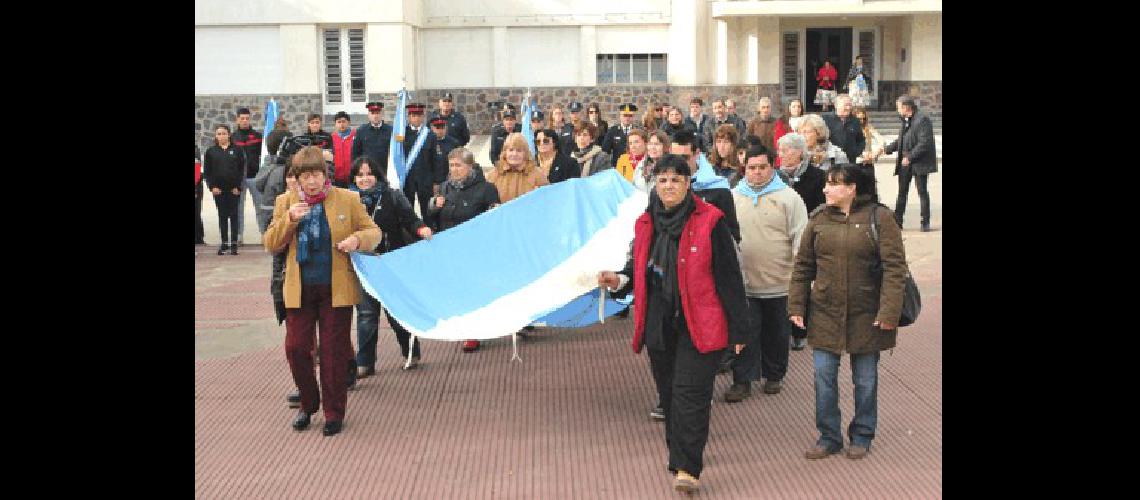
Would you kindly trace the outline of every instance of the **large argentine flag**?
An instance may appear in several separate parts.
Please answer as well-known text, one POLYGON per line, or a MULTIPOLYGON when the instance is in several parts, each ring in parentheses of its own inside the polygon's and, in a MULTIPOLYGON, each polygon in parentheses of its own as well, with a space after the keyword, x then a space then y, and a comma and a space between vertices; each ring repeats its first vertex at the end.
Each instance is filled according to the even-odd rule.
MULTIPOLYGON (((277 119, 278 111, 278 106, 275 100, 271 99, 267 104, 265 114, 265 123, 263 137, 267 138, 272 131, 277 119)), ((268 140, 262 140, 261 157, 263 162, 268 160, 268 154, 277 154, 277 151, 268 152, 267 149, 268 140)))
POLYGON ((405 161, 405 153, 402 143, 407 124, 407 115, 406 106, 408 97, 406 90, 402 89, 398 92, 397 105, 394 114, 389 149, 389 158, 386 178, 390 184, 392 188, 399 189, 403 186, 407 172, 405 161))
MULTIPOLYGON (((352 253, 352 261, 366 291, 381 302, 391 315, 417 336, 437 340, 488 339, 510 335, 537 320, 552 325, 583 325, 598 321, 596 275, 601 270, 619 270, 625 265, 636 219, 645 209, 649 198, 611 169, 583 179, 573 179, 535 190, 428 240, 379 256, 352 253)), ((621 310, 609 299, 606 314, 621 310)))

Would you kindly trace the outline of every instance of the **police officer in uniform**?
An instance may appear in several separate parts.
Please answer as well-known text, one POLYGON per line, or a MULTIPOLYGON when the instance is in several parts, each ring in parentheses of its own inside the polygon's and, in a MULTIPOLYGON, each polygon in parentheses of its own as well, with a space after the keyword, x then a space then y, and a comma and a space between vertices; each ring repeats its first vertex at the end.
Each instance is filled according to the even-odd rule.
POLYGON ((351 155, 353 162, 362 155, 367 155, 380 166, 383 171, 387 171, 390 142, 393 131, 391 125, 383 122, 382 111, 384 106, 382 102, 370 102, 366 104, 368 112, 369 121, 358 128, 353 142, 351 155))
MULTIPOLYGON (((435 157, 435 161, 444 165, 448 165, 448 156, 451 151, 457 147, 461 147, 454 136, 450 135, 449 122, 447 118, 441 115, 437 114, 429 121, 430 128, 435 135, 436 145, 433 152, 435 157)), ((483 173, 481 168, 472 168, 476 176, 482 178, 483 173)))
POLYGON ((438 230, 438 218, 430 215, 429 204, 432 197, 440 193, 440 184, 446 180, 447 170, 447 163, 438 161, 435 153, 437 142, 436 136, 425 126, 424 117, 425 105, 420 103, 411 103, 406 105, 408 116, 408 125, 404 133, 403 146, 407 170, 403 187, 404 194, 413 206, 418 198, 420 206, 420 214, 424 216, 424 221, 433 231, 438 230), (420 134, 427 134, 426 139, 413 160, 413 150, 420 134))
POLYGON ((532 133, 536 134, 545 128, 544 124, 545 120, 545 115, 542 111, 538 109, 534 109, 532 112, 531 121, 531 127, 532 133))
POLYGON ((501 114, 502 122, 493 127, 492 132, 490 154, 490 164, 493 166, 498 162, 502 147, 506 137, 511 133, 522 131, 521 126, 517 121, 517 114, 511 104, 508 103, 503 106, 501 114))
POLYGON ((632 128, 635 114, 638 110, 637 106, 631 103, 625 103, 619 109, 619 123, 614 125, 607 130, 601 145, 603 151, 610 154, 611 158, 611 164, 616 166, 617 160, 627 149, 627 140, 629 132, 632 128))
POLYGON ((453 102, 453 93, 447 92, 442 96, 438 102, 438 110, 433 112, 430 118, 443 117, 447 122, 447 135, 453 137, 458 146, 466 146, 470 140, 470 134, 465 117, 462 113, 455 109, 453 102))
POLYGON ((580 115, 583 109, 582 103, 575 101, 569 104, 567 109, 570 113, 570 117, 561 130, 557 130, 559 137, 562 142, 561 147, 561 151, 572 151, 576 146, 574 142, 573 133, 574 127, 581 119, 580 115))

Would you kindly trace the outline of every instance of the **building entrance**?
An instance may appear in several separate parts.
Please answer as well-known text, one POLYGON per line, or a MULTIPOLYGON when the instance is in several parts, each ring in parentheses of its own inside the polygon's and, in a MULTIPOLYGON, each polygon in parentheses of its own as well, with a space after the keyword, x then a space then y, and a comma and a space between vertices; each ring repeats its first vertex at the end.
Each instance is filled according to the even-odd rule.
MULTIPOLYGON (((852 64, 852 28, 806 28, 806 44, 805 48, 806 70, 803 101, 806 110, 818 112, 822 107, 814 103, 818 84, 816 79, 819 70, 824 64, 824 60, 830 60, 832 65, 836 68, 837 78, 834 89, 838 92, 842 92, 843 81, 852 64)), ((828 110, 834 110, 833 106, 829 106, 828 110)))

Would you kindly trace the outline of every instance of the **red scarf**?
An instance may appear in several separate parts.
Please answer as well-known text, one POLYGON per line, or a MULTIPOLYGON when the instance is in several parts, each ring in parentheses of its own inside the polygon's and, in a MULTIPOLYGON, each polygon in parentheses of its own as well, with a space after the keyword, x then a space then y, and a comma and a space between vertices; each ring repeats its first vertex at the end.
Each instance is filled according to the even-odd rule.
POLYGON ((315 195, 311 196, 306 193, 302 187, 298 186, 300 197, 310 206, 318 204, 324 201, 331 187, 331 180, 326 177, 326 181, 320 192, 315 195))
POLYGON ((645 154, 640 155, 636 155, 636 156, 631 153, 630 152, 629 157, 630 163, 632 167, 636 167, 643 158, 644 158, 645 154))

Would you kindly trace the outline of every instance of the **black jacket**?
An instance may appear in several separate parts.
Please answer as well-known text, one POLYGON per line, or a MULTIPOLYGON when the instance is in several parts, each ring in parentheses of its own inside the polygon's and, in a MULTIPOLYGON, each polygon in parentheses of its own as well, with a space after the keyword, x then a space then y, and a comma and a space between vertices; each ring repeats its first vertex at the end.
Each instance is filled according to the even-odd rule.
POLYGON ((723 212, 724 216, 722 219, 728 228, 733 239, 739 243, 741 240, 741 236, 739 224, 736 213, 735 204, 732 193, 729 189, 721 188, 716 188, 697 191, 693 189, 693 194, 701 198, 702 200, 715 206, 723 212))
POLYGON ((394 189, 385 184, 378 203, 374 201, 371 205, 365 203, 366 209, 382 232, 382 238, 374 251, 381 254, 404 247, 418 240, 417 231, 426 224, 416 215, 411 204, 401 190, 394 189))
MULTIPOLYGON (((505 139, 509 134, 505 129, 501 122, 495 124, 492 129, 491 137, 490 160, 490 165, 497 165, 505 139)), ((513 130, 510 133, 518 132, 522 132, 521 123, 516 123, 513 130)))
POLYGON ((822 118, 829 129, 830 141, 844 151, 848 158, 850 163, 855 163, 863 152, 865 147, 865 138, 863 134, 861 122, 851 113, 845 123, 834 112, 822 113, 822 118))
POLYGON ((743 131, 737 128, 736 124, 732 119, 731 115, 726 115, 726 118, 724 122, 717 122, 714 116, 709 116, 706 126, 702 134, 703 143, 707 145, 709 149, 702 149, 702 151, 711 151, 711 150, 715 143, 715 137, 716 129, 723 125, 732 125, 738 129, 738 137, 744 137, 743 131))
POLYGON ((308 133, 302 134, 302 137, 307 137, 311 140, 310 144, 329 151, 334 151, 331 134, 322 130, 320 130, 314 133, 308 133))
MULTIPOLYGON (((602 150, 611 155, 611 165, 615 166, 619 157, 626 152, 627 148, 628 137, 619 123, 609 128, 604 137, 600 146, 602 150)), ((631 123, 631 130, 633 126, 631 123)))
POLYGON ((246 157, 242 148, 231 142, 230 147, 224 150, 217 145, 213 145, 206 151, 203 164, 203 176, 210 189, 218 188, 224 191, 241 188, 246 173, 246 157))
POLYGON ((441 184, 447 177, 447 167, 446 156, 441 162, 435 153, 437 138, 426 124, 421 126, 418 132, 413 130, 409 125, 405 130, 403 143, 405 162, 409 158, 420 132, 428 135, 422 147, 413 164, 408 166, 405 182, 406 185, 416 185, 420 188, 430 189, 432 184, 441 184))
POLYGON ((552 184, 569 179, 581 177, 581 165, 567 154, 558 153, 548 173, 548 181, 552 184))
POLYGON ((448 158, 448 154, 454 149, 461 146, 455 137, 447 134, 443 140, 436 137, 436 143, 433 152, 437 163, 443 167, 445 181, 449 165, 448 158))
POLYGON ((679 125, 675 126, 666 121, 658 129, 669 135, 671 141, 675 139, 676 134, 686 129, 694 132, 694 145, 695 149, 703 151, 705 150, 703 137, 699 134, 691 123, 691 121, 684 121, 679 125))
POLYGON ((263 138, 262 134, 251 127, 252 128, 244 130, 237 127, 233 132, 232 142, 237 146, 243 149, 247 159, 245 178, 251 178, 255 177, 260 166, 260 158, 263 138))
POLYGON ((815 167, 809 165, 798 180, 790 179, 788 183, 800 196, 804 201, 807 212, 810 213, 819 206, 825 203, 825 198, 822 191, 826 181, 826 172, 819 168, 815 167))
POLYGON ((926 175, 937 172, 937 164, 936 149, 932 124, 928 116, 917 109, 909 121, 903 119, 903 128, 900 133, 899 138, 884 148, 885 154, 900 153, 896 161, 895 175, 899 174, 902 170, 901 160, 904 154, 910 158, 910 168, 915 175, 926 175))
POLYGON ((498 192, 494 185, 479 176, 473 176, 470 184, 466 184, 461 188, 457 189, 448 182, 444 183, 441 189, 441 194, 445 197, 444 207, 438 210, 433 202, 431 212, 439 214, 441 232, 456 226, 488 210, 491 206, 500 202, 498 192))
MULTIPOLYGON (((465 117, 457 110, 453 109, 451 114, 447 118, 448 123, 446 132, 448 136, 454 138, 458 146, 466 146, 470 141, 470 134, 465 117)), ((442 114, 437 110, 424 122, 430 124, 430 120, 442 114)))
POLYGON ((392 135, 392 125, 383 122, 380 127, 375 127, 370 123, 366 123, 358 127, 353 143, 351 156, 354 161, 362 155, 366 155, 379 165, 381 170, 387 172, 390 142, 392 135))
POLYGON ((597 128, 597 137, 594 138, 593 144, 596 144, 600 146, 603 139, 610 126, 605 120, 599 117, 597 128))

